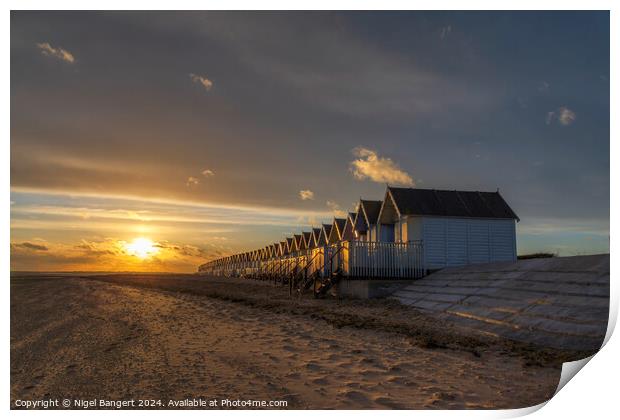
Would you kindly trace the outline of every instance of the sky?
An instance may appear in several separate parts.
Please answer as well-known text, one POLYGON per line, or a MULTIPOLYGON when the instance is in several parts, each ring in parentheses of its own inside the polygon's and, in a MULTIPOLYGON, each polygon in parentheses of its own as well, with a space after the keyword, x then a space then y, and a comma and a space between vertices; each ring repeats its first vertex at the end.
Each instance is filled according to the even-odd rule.
POLYGON ((11 12, 11 266, 12 270, 73 271, 191 271, 210 258, 261 247, 352 210, 360 199, 382 199, 387 184, 426 188, 492 191, 498 190, 521 219, 517 226, 518 253, 545 252, 572 255, 609 252, 610 167, 609 12, 29 12, 11 12), (136 237, 150 240, 146 257, 135 252, 136 237))

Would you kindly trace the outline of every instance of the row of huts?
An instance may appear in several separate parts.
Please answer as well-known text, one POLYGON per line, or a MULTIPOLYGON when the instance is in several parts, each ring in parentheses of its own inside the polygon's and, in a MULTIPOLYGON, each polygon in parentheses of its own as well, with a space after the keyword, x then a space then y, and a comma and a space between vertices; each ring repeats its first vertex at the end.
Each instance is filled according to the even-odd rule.
POLYGON ((209 261, 198 269, 202 272, 223 275, 235 275, 253 273, 294 273, 301 269, 322 275, 333 271, 334 260, 338 269, 348 275, 367 277, 418 277, 425 272, 445 267, 487 262, 516 260, 516 222, 520 220, 498 191, 492 192, 442 190, 388 187, 382 200, 360 200, 356 210, 319 227, 313 227, 259 249, 209 261))

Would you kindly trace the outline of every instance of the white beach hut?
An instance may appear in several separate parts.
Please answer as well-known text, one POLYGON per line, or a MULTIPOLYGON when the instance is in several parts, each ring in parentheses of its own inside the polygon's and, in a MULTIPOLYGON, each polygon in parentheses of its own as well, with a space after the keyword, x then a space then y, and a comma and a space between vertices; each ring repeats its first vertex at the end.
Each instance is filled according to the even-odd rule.
POLYGON ((361 241, 377 241, 377 229, 376 225, 380 210, 383 202, 379 200, 366 200, 360 199, 360 201, 355 218, 355 227, 354 232, 357 239, 361 241))
POLYGON ((422 241, 426 269, 433 269, 479 263, 516 260, 516 223, 520 220, 498 192, 459 191, 388 187, 378 219, 378 233, 381 242, 401 242, 422 241))

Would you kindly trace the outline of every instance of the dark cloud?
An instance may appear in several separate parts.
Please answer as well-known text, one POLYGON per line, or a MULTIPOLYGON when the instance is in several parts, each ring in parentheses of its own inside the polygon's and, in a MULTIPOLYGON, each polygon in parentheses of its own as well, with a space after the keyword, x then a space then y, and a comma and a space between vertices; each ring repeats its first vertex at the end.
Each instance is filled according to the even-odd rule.
POLYGON ((20 243, 12 243, 11 246, 11 250, 16 249, 23 249, 35 251, 48 251, 48 247, 44 245, 32 243, 30 242, 24 242, 20 243))

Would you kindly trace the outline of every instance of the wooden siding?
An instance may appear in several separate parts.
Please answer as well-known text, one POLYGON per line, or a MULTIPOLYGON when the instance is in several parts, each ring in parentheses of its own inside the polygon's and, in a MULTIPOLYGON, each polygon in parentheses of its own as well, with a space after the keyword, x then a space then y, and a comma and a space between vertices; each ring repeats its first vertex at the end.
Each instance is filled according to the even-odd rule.
POLYGON ((422 234, 427 268, 431 269, 472 264, 505 261, 516 261, 515 221, 506 219, 479 219, 457 218, 422 217, 422 234))

